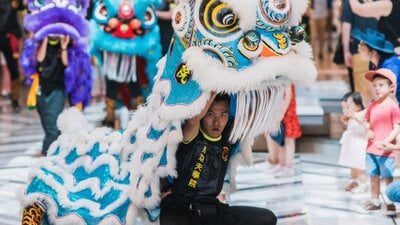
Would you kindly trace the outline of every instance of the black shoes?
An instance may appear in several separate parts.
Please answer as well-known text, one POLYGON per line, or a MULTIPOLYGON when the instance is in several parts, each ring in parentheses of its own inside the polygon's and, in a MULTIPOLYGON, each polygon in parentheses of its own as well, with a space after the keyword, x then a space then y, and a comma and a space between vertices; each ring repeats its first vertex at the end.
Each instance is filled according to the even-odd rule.
POLYGON ((19 101, 13 100, 12 99, 11 105, 13 109, 14 112, 20 112, 21 110, 20 106, 18 102, 19 101))

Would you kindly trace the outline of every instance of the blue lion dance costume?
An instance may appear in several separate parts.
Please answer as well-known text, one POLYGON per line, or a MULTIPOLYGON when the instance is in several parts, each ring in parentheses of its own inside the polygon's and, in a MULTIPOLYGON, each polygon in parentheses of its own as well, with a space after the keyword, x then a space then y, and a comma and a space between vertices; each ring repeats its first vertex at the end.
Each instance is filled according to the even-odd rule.
POLYGON ((106 89, 106 117, 102 124, 110 127, 119 128, 117 124, 115 115, 116 101, 120 98, 129 109, 135 109, 145 101, 143 97, 147 95, 153 84, 154 77, 157 72, 156 62, 161 58, 161 49, 159 29, 155 12, 153 5, 159 4, 161 0, 132 0, 128 1, 122 0, 95 0, 92 14, 91 27, 91 38, 90 53, 94 56, 102 67, 102 71, 105 75, 106 89), (128 88, 129 91, 124 92, 120 89, 128 88), (120 93, 126 93, 120 97, 120 93))
POLYGON ((252 163, 251 146, 255 137, 266 130, 272 132, 277 131, 283 115, 282 102, 284 90, 291 83, 308 84, 315 79, 317 72, 311 57, 311 47, 302 40, 303 31, 297 26, 307 7, 307 0, 253 0, 249 1, 227 0, 180 0, 174 12, 172 21, 175 33, 168 52, 158 63, 158 71, 155 77, 153 89, 147 100, 147 104, 135 111, 125 131, 113 131, 108 128, 89 129, 85 120, 79 112, 72 108, 62 114, 59 119, 59 126, 62 133, 58 140, 51 145, 48 156, 40 161, 37 167, 33 169, 23 199, 24 214, 23 221, 36 221, 45 220, 51 224, 135 224, 135 217, 140 216, 146 224, 158 224, 160 196, 159 182, 161 178, 172 178, 176 176, 175 165, 175 152, 182 139, 182 121, 199 114, 204 107, 212 92, 224 92, 231 95, 231 117, 233 124, 230 141, 236 143, 230 161, 231 190, 234 190, 235 167, 241 163, 248 164, 252 163))

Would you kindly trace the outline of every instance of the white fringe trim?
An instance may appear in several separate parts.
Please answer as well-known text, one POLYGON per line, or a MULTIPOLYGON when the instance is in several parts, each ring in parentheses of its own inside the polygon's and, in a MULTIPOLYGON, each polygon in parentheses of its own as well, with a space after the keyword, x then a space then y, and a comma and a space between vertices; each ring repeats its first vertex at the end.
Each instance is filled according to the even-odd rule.
POLYGON ((271 131, 277 131, 280 126, 280 122, 282 119, 284 111, 282 101, 284 98, 284 92, 288 84, 290 83, 282 81, 270 86, 266 86, 264 90, 245 92, 239 92, 237 95, 235 122, 230 137, 231 142, 235 143, 239 140, 243 141, 246 140, 252 140, 257 136, 265 131, 267 127, 271 131))
POLYGON ((291 6, 291 16, 289 20, 289 25, 291 26, 295 26, 299 24, 301 20, 302 16, 306 11, 308 7, 309 3, 309 1, 307 0, 290 0, 291 6))
POLYGON ((235 93, 242 91, 261 90, 265 89, 265 86, 273 84, 280 77, 286 78, 297 85, 308 85, 315 81, 317 75, 317 71, 313 61, 311 59, 311 47, 306 42, 301 42, 296 45, 294 50, 283 56, 260 58, 253 63, 250 67, 239 70, 228 68, 219 61, 203 52, 201 48, 195 47, 188 48, 184 53, 183 58, 186 62, 188 67, 193 73, 193 79, 197 81, 201 86, 203 90, 220 92, 235 93), (198 60, 200 58, 203 60, 198 60))

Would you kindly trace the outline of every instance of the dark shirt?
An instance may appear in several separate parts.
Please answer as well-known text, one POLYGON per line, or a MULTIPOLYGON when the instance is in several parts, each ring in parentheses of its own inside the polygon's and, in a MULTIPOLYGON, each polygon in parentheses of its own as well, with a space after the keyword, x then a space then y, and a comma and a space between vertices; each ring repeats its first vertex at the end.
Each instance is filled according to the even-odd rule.
MULTIPOLYGON (((160 31, 160 39, 162 47, 162 55, 164 55, 167 53, 171 39, 173 35, 174 31, 172 25, 172 19, 166 20, 158 18, 158 23, 160 31)), ((158 7, 157 8, 158 11, 169 11, 170 9, 170 1, 168 0, 164 0, 160 6, 158 7)))
MULTIPOLYGON (((352 12, 350 5, 349 0, 344 0, 341 19, 342 22, 347 22, 351 24, 351 31, 352 31, 357 28, 363 31, 367 29, 365 28, 369 28, 375 30, 376 30, 377 24, 377 20, 373 18, 368 18, 359 16, 352 12)), ((352 54, 354 54, 358 52, 358 47, 359 41, 355 39, 351 38, 350 41, 350 50, 352 54)))
POLYGON ((94 5, 95 5, 94 1, 92 0, 90 0, 89 3, 89 5, 87 9, 85 19, 87 20, 91 20, 93 16, 92 14, 93 14, 94 5))
POLYGON ((391 13, 386 17, 381 17, 378 22, 377 29, 381 33, 385 34, 386 39, 390 41, 395 47, 400 46, 400 41, 398 40, 400 37, 400 0, 392 0, 393 7, 391 13))
MULTIPOLYGON (((400 60, 398 56, 394 55, 390 57, 385 59, 382 64, 382 68, 390 69, 396 76, 396 80, 397 84, 400 84, 400 60)), ((396 90, 395 92, 396 98, 400 104, 400 85, 396 85, 396 90)))
POLYGON ((212 140, 205 135, 199 130, 199 134, 192 140, 188 143, 182 143, 180 144, 176 153, 178 178, 174 182, 172 186, 172 194, 179 196, 191 197, 202 196, 209 196, 216 197, 221 192, 225 176, 230 155, 231 146, 228 142, 222 138, 219 140, 212 140))
POLYGON ((15 35, 17 38, 21 38, 22 34, 21 28, 17 18, 17 11, 19 10, 23 10, 24 8, 23 1, 21 0, 14 0, 17 7, 18 8, 13 8, 11 4, 12 1, 8 0, 0 0, 0 35, 6 35, 7 33, 11 33, 15 35))
POLYGON ((64 75, 65 67, 62 62, 61 57, 61 48, 60 43, 52 44, 48 43, 47 48, 46 54, 43 62, 39 63, 39 69, 38 69, 40 76, 40 81, 39 79, 41 89, 41 93, 47 96, 55 89, 65 90, 64 79, 64 75))

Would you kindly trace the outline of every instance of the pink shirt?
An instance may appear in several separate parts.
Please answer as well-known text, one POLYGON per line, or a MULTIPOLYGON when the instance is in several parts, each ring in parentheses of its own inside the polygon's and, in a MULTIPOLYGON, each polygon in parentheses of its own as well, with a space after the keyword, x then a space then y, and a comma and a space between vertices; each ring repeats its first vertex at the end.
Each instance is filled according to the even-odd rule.
POLYGON ((381 156, 390 157, 395 157, 395 151, 389 151, 385 152, 380 150, 373 144, 377 141, 383 141, 390 133, 392 131, 395 124, 400 124, 400 110, 396 102, 391 99, 385 103, 379 103, 374 101, 368 106, 367 111, 365 115, 365 119, 370 123, 370 128, 374 133, 374 138, 368 140, 367 153, 381 156))

